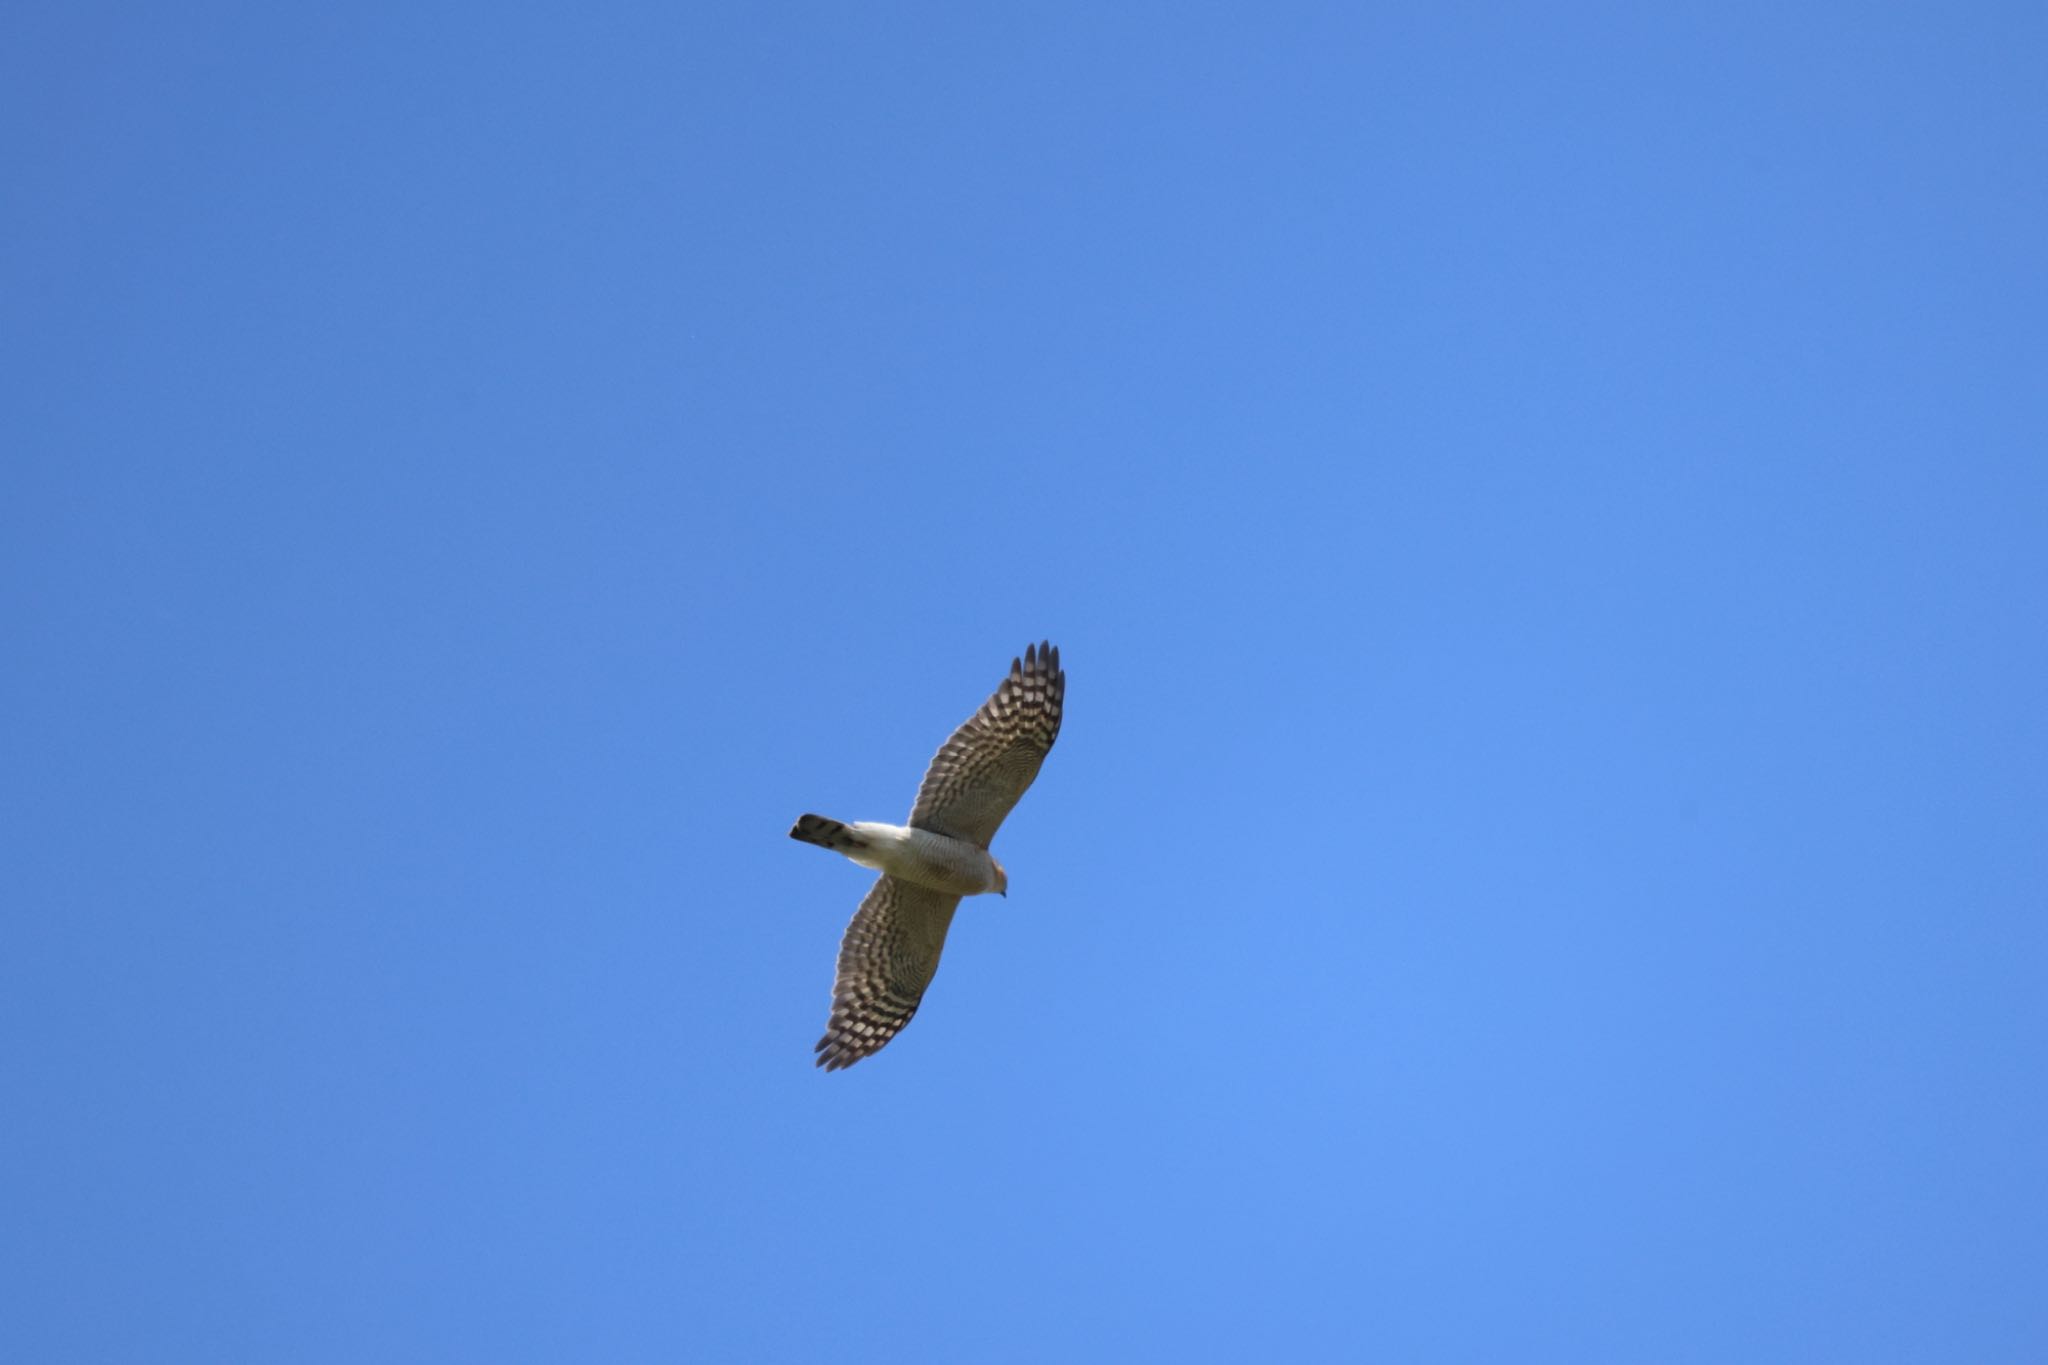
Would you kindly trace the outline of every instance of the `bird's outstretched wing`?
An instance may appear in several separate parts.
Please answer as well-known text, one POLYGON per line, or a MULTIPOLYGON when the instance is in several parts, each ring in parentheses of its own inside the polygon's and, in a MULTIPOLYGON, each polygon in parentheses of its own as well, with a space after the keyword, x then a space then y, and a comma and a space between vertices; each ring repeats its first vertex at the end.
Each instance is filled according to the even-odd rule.
POLYGON ((886 875, 879 877, 845 931, 839 953, 832 1008, 826 1031, 816 1046, 816 1063, 829 1071, 844 1068, 879 1050, 912 1019, 938 965, 948 930, 960 897, 938 892, 886 875))
POLYGON ((993 695, 942 745, 926 772, 908 824, 966 840, 984 848, 1036 776, 1060 729, 1065 680, 1056 648, 1043 644, 1028 648, 993 695))

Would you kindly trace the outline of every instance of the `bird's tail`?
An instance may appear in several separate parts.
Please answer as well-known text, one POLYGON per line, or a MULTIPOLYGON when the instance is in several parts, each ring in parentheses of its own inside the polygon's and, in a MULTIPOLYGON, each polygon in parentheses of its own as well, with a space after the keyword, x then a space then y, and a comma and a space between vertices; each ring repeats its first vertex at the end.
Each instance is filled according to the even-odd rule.
POLYGON ((801 815, 789 833, 791 838, 836 851, 844 852, 868 848, 867 841, 854 833, 844 823, 814 814, 801 815))

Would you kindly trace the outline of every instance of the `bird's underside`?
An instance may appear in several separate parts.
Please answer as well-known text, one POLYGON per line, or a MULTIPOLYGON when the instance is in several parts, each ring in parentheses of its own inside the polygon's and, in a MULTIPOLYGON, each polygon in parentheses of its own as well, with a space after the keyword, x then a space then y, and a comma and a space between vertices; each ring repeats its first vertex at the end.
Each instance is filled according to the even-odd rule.
POLYGON ((907 827, 833 820, 806 814, 790 832, 791 837, 829 848, 881 872, 842 937, 828 1028, 816 1046, 817 1064, 830 1071, 847 1067, 880 1049, 912 1019, 937 968, 954 912, 963 895, 1006 890, 1007 874, 987 851, 994 833, 1031 783, 1059 733, 1065 681, 1057 650, 1045 643, 1028 649, 993 695, 942 745, 925 774, 907 827))

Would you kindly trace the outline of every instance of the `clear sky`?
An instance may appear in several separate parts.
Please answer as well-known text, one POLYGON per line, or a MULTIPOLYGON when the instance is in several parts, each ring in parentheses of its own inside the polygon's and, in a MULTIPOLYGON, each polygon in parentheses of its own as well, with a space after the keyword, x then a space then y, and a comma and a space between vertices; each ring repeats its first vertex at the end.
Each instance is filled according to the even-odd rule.
POLYGON ((2040 1361, 2048 1343, 2048 9, 2003 5, 257 5, 13 4, 0 22, 0 1085, 0 1359, 27 1362, 2040 1361), (842 1075, 812 1069, 838 938, 868 876, 784 835, 799 812, 900 820, 937 744, 1036 638, 1060 644, 1070 682, 1062 740, 998 842, 1012 893, 965 905, 923 1013, 890 1048, 842 1075))

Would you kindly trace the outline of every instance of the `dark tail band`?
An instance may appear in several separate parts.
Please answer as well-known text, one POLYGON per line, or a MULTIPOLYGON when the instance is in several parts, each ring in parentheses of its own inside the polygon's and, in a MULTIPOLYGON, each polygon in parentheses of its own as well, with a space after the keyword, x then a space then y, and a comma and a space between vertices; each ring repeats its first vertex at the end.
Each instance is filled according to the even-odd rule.
POLYGON ((850 832, 844 823, 814 814, 801 815, 789 832, 791 838, 836 851, 866 848, 866 842, 850 832))

